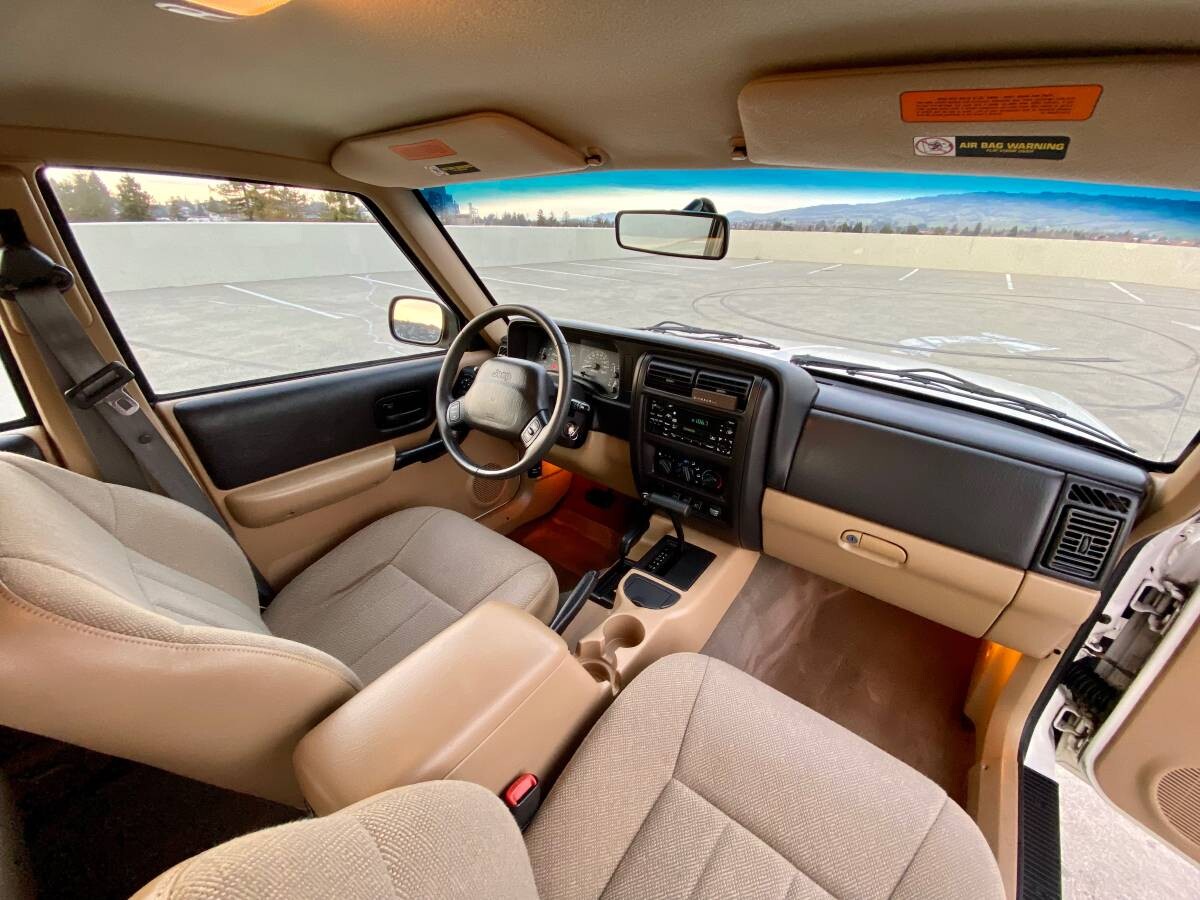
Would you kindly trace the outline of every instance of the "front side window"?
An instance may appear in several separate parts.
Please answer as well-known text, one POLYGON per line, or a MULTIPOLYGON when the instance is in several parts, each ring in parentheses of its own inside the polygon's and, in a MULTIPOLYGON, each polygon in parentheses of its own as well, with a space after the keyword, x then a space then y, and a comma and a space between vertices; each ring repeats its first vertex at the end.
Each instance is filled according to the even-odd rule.
POLYGON ((535 305, 558 317, 636 328, 671 323, 750 336, 765 351, 808 365, 815 359, 859 369, 858 376, 938 399, 969 399, 1003 414, 1062 430, 1156 462, 1178 458, 1200 426, 1200 193, 1019 178, 760 168, 713 171, 600 172, 441 187, 423 194, 497 301, 535 305), (612 223, 618 210, 681 209, 698 198, 709 198, 732 225, 728 256, 719 262, 626 252, 617 246, 612 223))
POLYGON ((387 311, 391 297, 401 294, 433 297, 435 292, 364 205, 353 195, 283 186, 159 174, 53 168, 47 178, 82 254, 129 346, 156 394, 161 395, 395 358, 427 351, 395 341, 389 334, 387 311))
POLYGON ((30 415, 16 387, 15 380, 18 376, 14 365, 8 357, 5 348, 0 348, 0 353, 4 353, 4 359, 0 360, 0 394, 0 428, 8 427, 29 421, 30 415))

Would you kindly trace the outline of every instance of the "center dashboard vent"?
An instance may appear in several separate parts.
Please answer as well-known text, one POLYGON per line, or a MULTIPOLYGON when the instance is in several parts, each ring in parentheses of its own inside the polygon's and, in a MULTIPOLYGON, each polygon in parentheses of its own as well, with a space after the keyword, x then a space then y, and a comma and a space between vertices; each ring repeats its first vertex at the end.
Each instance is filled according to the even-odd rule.
POLYGON ((749 377, 728 373, 703 370, 697 374, 695 385, 696 389, 733 398, 736 403, 738 409, 744 409, 753 383, 749 377))
POLYGON ((691 395, 692 387, 696 380, 696 371, 693 367, 658 359, 648 362, 644 379, 644 385, 650 388, 687 397, 691 395))
POLYGON ((1097 485, 1074 481, 1069 486, 1042 562, 1045 569, 1085 582, 1097 582, 1105 570, 1117 546, 1119 536, 1131 518, 1137 498, 1097 485))

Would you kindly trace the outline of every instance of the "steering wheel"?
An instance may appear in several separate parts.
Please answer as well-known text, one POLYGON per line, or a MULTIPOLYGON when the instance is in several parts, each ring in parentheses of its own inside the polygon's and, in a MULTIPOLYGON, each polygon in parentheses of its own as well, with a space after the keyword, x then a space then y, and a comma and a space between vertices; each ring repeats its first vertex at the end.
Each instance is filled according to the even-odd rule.
POLYGON ((539 463, 553 446, 561 433, 570 410, 571 361, 568 343, 554 321, 534 308, 518 305, 495 306, 471 320, 456 337, 443 360, 437 383, 435 401, 437 427, 448 453, 461 468, 477 478, 504 479, 515 476, 539 463), (552 396, 553 384, 545 368, 533 361, 494 356, 480 366, 469 389, 461 398, 455 399, 452 394, 463 355, 474 338, 486 326, 499 318, 520 316, 533 321, 545 332, 557 353, 559 366, 557 393, 552 396), (504 468, 484 468, 471 461, 462 450, 454 429, 465 427, 481 431, 512 443, 521 454, 516 462, 504 468))

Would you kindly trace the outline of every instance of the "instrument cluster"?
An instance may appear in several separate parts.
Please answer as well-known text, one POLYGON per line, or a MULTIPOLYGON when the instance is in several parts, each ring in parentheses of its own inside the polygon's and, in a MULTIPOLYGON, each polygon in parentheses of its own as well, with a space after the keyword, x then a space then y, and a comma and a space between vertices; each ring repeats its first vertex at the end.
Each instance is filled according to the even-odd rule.
MULTIPOLYGON (((599 395, 608 398, 617 397, 620 387, 620 357, 616 350, 587 342, 569 344, 572 361, 572 376, 588 384, 599 395)), ((546 341, 541 344, 533 358, 553 374, 559 374, 559 356, 553 345, 546 341)))

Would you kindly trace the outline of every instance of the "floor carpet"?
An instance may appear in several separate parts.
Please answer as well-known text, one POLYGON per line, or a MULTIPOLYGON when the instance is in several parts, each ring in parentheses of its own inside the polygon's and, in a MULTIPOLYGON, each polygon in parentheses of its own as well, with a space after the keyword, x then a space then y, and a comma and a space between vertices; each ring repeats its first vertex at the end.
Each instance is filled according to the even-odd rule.
POLYGON ((702 652, 726 661, 824 715, 912 766, 940 785, 961 805, 966 800, 967 772, 974 760, 974 731, 961 713, 979 641, 906 611, 768 557, 763 557, 702 652))

